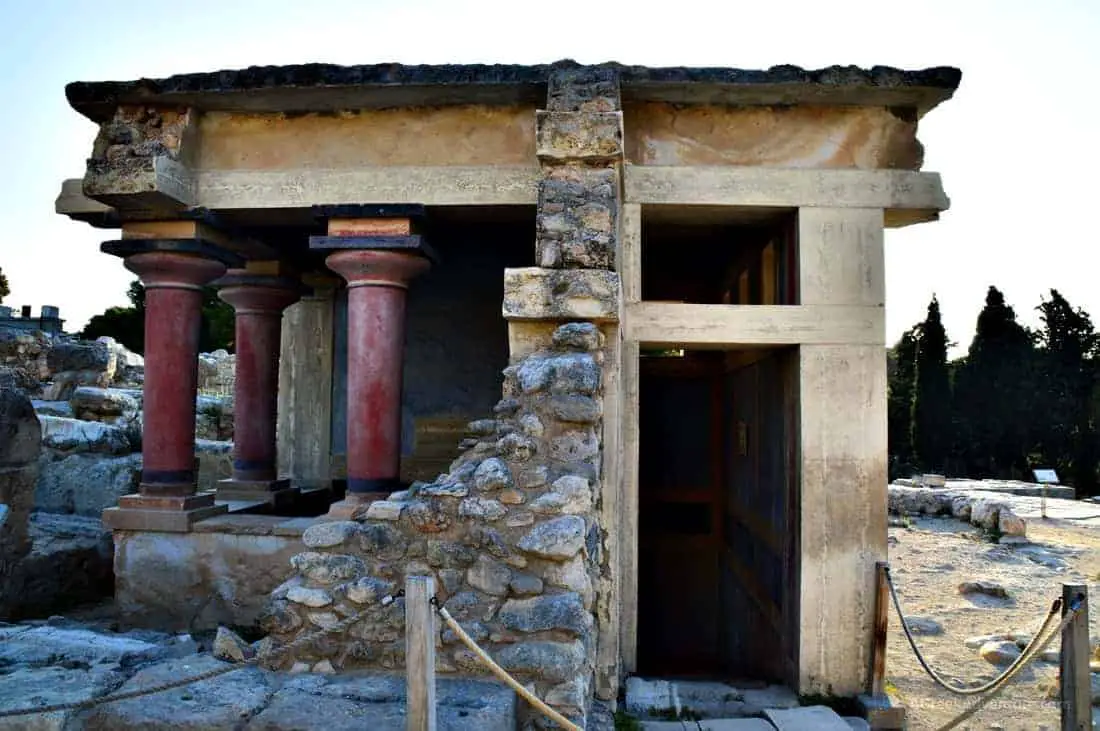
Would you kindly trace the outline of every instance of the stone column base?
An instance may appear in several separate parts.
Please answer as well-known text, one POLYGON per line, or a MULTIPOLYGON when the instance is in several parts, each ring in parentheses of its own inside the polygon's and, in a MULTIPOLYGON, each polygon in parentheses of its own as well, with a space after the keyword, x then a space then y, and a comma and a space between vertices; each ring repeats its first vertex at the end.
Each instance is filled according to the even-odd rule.
POLYGON ((229 511, 226 505, 215 505, 213 492, 187 496, 126 495, 120 498, 118 507, 105 509, 102 516, 104 524, 113 530, 167 532, 190 532, 194 523, 229 511))
POLYGON ((276 508, 288 506, 296 502, 300 492, 299 488, 293 487, 288 479, 266 480, 245 480, 233 478, 219 480, 216 495, 216 501, 261 501, 266 502, 276 508))

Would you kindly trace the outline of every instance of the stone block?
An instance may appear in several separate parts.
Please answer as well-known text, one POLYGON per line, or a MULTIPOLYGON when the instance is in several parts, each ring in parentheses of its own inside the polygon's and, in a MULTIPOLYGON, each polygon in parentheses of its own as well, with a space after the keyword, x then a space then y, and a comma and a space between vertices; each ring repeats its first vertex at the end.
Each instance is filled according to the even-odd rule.
POLYGON ((548 169, 545 176, 539 183, 538 214, 536 220, 536 261, 540 266, 550 268, 579 268, 614 269, 617 248, 617 218, 620 184, 618 170, 612 167, 600 168, 562 166, 548 169))
POLYGON ((865 695, 858 696, 857 700, 864 715, 874 731, 899 731, 906 728, 906 711, 905 707, 894 702, 892 698, 886 695, 865 695))
POLYGON ((40 420, 42 431, 42 446, 69 454, 80 453, 92 453, 112 455, 130 454, 134 450, 129 431, 124 427, 99 422, 48 416, 42 416, 40 420))
POLYGON ((621 112, 579 112, 537 111, 536 116, 536 153, 540 160, 557 162, 572 161, 597 162, 618 160, 623 157, 623 120, 621 112))
POLYGON ((766 719, 779 731, 851 731, 851 727, 833 710, 825 706, 811 706, 791 709, 771 709, 763 711, 766 719))
POLYGON ((505 269, 503 315, 506 320, 566 320, 619 321, 620 283, 617 272, 597 269, 546 269, 534 267, 505 269))

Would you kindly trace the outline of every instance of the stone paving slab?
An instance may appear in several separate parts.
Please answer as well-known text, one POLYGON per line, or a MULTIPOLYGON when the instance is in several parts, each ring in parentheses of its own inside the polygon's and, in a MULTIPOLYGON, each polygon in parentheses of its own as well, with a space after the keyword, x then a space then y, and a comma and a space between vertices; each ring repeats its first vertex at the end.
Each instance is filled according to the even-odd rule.
POLYGON ((765 710, 765 716, 778 731, 851 731, 852 727, 834 711, 826 706, 810 706, 798 708, 781 710, 765 710))
MULTIPOLYGON (((2 676, 0 680, 0 710, 11 710, 85 701, 104 694, 123 681, 125 675, 109 669, 68 669, 57 667, 28 668, 24 667, 2 676)), ((0 731, 62 731, 75 715, 76 711, 60 711, 48 714, 0 718, 0 731)))
POLYGON ((84 629, 71 629, 41 626, 13 633, 0 644, 0 664, 43 666, 51 664, 62 658, 71 664, 80 663, 88 666, 155 659, 163 656, 165 650, 162 646, 125 636, 94 632, 84 629))

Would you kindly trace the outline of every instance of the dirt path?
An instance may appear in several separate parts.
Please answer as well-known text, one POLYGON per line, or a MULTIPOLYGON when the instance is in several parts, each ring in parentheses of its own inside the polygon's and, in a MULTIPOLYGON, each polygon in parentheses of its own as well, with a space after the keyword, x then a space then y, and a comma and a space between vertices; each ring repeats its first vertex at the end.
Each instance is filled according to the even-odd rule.
MULTIPOLYGON (((958 684, 993 679, 1002 669, 982 659, 977 651, 963 644, 969 637, 1014 632, 1035 633, 1064 583, 1089 583, 1091 600, 1091 636, 1100 634, 1100 530, 1092 526, 1034 519, 1028 521, 1029 546, 994 545, 977 529, 951 518, 915 518, 910 528, 890 528, 890 560, 897 589, 908 617, 925 617, 942 625, 942 634, 918 635, 917 642, 932 667, 958 684), (1009 600, 958 593, 959 583, 980 579, 995 581, 1009 591, 1009 600)), ((892 611, 887 661, 887 679, 909 709, 911 730, 936 729, 972 705, 975 698, 952 695, 936 686, 920 667, 908 645, 896 617, 892 611)), ((1057 664, 1037 661, 1002 694, 959 728, 1018 730, 1059 729, 1057 702, 1045 698, 1057 675, 1057 664)), ((1056 639, 1047 649, 1056 650, 1059 644, 1056 639)))

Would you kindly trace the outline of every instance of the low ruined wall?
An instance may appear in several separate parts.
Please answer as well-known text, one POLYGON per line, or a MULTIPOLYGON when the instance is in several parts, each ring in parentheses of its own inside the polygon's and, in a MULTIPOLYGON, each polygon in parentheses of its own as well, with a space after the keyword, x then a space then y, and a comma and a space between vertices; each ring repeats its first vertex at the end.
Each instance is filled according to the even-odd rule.
POLYGON ((120 616, 126 624, 178 631, 195 631, 212 629, 220 625, 243 627, 256 626, 272 591, 286 580, 291 573, 290 558, 301 551, 302 531, 314 521, 310 519, 252 515, 226 515, 200 522, 191 533, 114 532, 115 597, 120 616))
MULTIPOLYGON (((303 670, 326 660, 336 668, 404 667, 404 601, 383 607, 381 600, 401 587, 409 574, 435 577, 438 597, 469 634, 503 666, 568 715, 582 719, 590 693, 596 648, 593 584, 599 562, 601 535, 594 506, 599 489, 602 337, 595 324, 575 323, 558 327, 545 345, 504 370, 504 398, 495 407, 496 418, 472 422, 463 452, 446 475, 369 506, 357 520, 319 523, 304 532, 305 549, 290 558, 296 574, 274 592, 263 626, 281 644, 365 610, 368 615, 344 633, 325 638, 283 660, 286 668, 298 663, 303 670)), ((478 674, 485 670, 451 632, 444 632, 438 659, 439 672, 478 674)))

